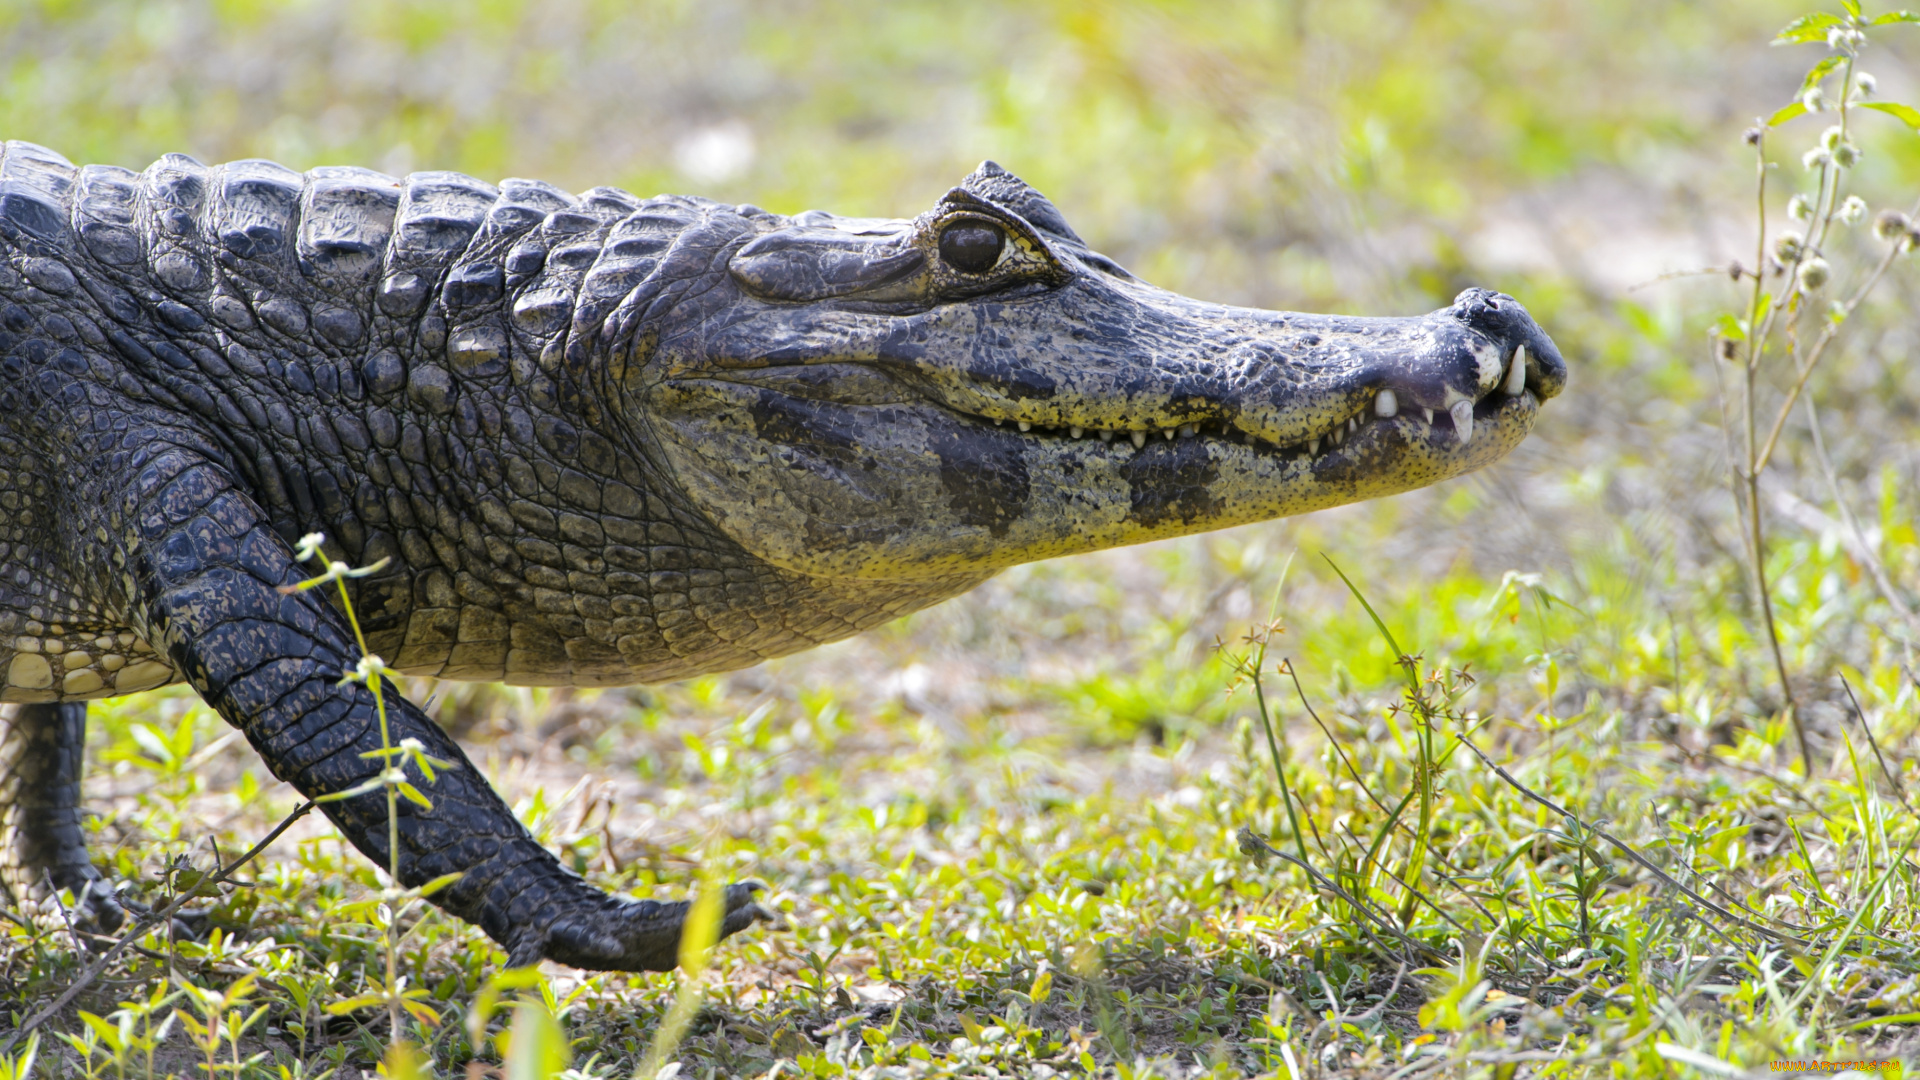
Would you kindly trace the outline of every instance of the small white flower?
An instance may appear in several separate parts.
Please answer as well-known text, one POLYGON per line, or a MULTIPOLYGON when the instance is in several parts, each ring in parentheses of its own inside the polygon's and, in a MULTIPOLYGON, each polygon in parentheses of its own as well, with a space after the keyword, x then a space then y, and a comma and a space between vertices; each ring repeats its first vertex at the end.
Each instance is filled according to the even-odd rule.
POLYGON ((1824 90, 1817 85, 1806 90, 1801 97, 1801 102, 1806 109, 1811 112, 1821 112, 1827 108, 1827 100, 1824 90))
POLYGON ((1782 263, 1791 263, 1796 261, 1802 253, 1804 245, 1804 237, 1796 231, 1783 231, 1775 241, 1774 254, 1782 263))
POLYGON ((302 536, 296 546, 296 561, 304 561, 313 558, 324 544, 325 540, 324 533, 314 532, 302 536))
POLYGON ((1875 93, 1877 86, 1877 80, 1870 74, 1861 71, 1854 76, 1854 87, 1857 98, 1865 98, 1870 97, 1875 93))
POLYGON ((1838 219, 1848 225, 1854 225, 1864 219, 1868 211, 1868 204, 1859 195, 1850 195, 1842 204, 1836 213, 1838 219))
POLYGON ((1801 291, 1809 293, 1817 291, 1826 285, 1831 275, 1831 269, 1828 263, 1823 259, 1816 257, 1803 262, 1798 271, 1798 280, 1801 291))
POLYGON ((1812 200, 1804 194, 1796 194, 1789 201, 1787 211, 1790 218, 1797 221, 1809 221, 1812 215, 1812 200))
POLYGON ((1831 161, 1831 156, 1827 150, 1823 148, 1817 147, 1804 154, 1802 159, 1803 167, 1811 171, 1819 168, 1831 161))

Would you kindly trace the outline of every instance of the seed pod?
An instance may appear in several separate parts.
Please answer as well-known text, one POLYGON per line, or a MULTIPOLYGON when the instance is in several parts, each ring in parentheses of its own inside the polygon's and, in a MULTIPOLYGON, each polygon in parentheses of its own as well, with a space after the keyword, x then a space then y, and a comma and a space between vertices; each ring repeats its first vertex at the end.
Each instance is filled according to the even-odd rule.
POLYGON ((1883 210, 1876 218, 1873 227, 1874 236, 1881 241, 1891 243, 1905 238, 1911 230, 1911 224, 1906 215, 1896 210, 1883 210))
POLYGON ((1798 273, 1799 290, 1806 293, 1816 292, 1825 286, 1830 278, 1831 269, 1828 263, 1823 259, 1816 257, 1805 261, 1800 267, 1798 273))

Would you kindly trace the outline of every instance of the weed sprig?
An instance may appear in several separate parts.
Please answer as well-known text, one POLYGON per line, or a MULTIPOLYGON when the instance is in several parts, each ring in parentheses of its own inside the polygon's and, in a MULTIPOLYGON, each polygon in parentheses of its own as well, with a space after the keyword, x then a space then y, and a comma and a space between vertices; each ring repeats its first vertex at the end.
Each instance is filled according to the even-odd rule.
POLYGON ((381 762, 380 772, 352 788, 316 797, 315 803, 339 802, 378 790, 384 792, 388 830, 388 883, 379 895, 363 903, 374 908, 385 942, 385 980, 378 990, 326 1004, 327 1013, 341 1016, 369 1006, 384 1006, 388 1013, 392 1056, 398 1061, 405 1057, 403 1016, 409 1016, 430 1029, 441 1020, 426 988, 408 987, 406 977, 399 974, 399 948, 405 935, 400 923, 438 891, 458 881, 460 873, 442 875, 411 889, 401 885, 398 803, 401 797, 429 812, 434 804, 413 782, 407 767, 416 769, 425 783, 433 783, 436 769, 454 769, 455 763, 430 756, 417 738, 393 743, 385 695, 387 675, 394 674, 379 657, 369 650, 347 587, 348 580, 374 574, 386 566, 386 558, 358 570, 323 555, 324 535, 316 533, 304 536, 295 550, 298 561, 323 560, 324 572, 281 590, 290 593, 332 584, 361 653, 354 669, 343 674, 338 686, 357 682, 367 687, 374 700, 380 732, 381 749, 362 753, 361 758, 381 762))
MULTIPOLYGON (((1723 388, 1721 406, 1735 500, 1741 509, 1742 541, 1756 600, 1756 617, 1763 630, 1806 775, 1814 774, 1813 754, 1781 641, 1767 565, 1768 544, 1760 486, 1794 408, 1847 321, 1878 286, 1889 269, 1920 240, 1914 220, 1920 201, 1907 211, 1884 210, 1874 219, 1873 232, 1884 248, 1840 299, 1820 300, 1832 295, 1843 259, 1837 233, 1862 221, 1871 209, 1850 187, 1863 154, 1853 124, 1863 109, 1883 113, 1920 132, 1920 111, 1902 102, 1874 100, 1878 82, 1858 65, 1873 32, 1920 22, 1920 14, 1902 11, 1868 18, 1856 0, 1843 0, 1844 14, 1811 13, 1793 21, 1775 38, 1775 45, 1824 45, 1828 54, 1807 69, 1797 98, 1745 133, 1755 157, 1755 258, 1751 268, 1735 262, 1729 272, 1735 282, 1751 281, 1744 313, 1723 315, 1713 328, 1712 343, 1717 375, 1721 361, 1738 366, 1737 397, 1723 388), (1777 165, 1767 156, 1770 131, 1800 117, 1831 113, 1836 120, 1800 160, 1813 177, 1813 191, 1792 196, 1787 213, 1807 230, 1769 231, 1769 178, 1777 165), (1762 374, 1776 349, 1789 382, 1769 424, 1761 425, 1762 374)), ((1873 551, 1827 468, 1833 495, 1861 550, 1873 551)), ((1874 575, 1897 611, 1911 611, 1881 570, 1874 575)), ((1806 403, 1810 429, 1818 440, 1818 420, 1811 397, 1806 403)))

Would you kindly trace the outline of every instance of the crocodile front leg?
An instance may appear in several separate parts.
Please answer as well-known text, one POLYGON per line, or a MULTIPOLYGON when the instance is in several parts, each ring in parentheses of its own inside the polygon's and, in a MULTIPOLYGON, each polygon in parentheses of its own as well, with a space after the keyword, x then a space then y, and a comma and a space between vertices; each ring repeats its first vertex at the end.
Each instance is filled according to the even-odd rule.
POLYGON ((76 900, 71 916, 79 925, 111 931, 125 919, 112 886, 90 862, 81 826, 80 786, 87 705, 78 703, 0 706, 0 885, 14 909, 23 912, 55 890, 71 890, 76 900))
MULTIPOLYGON (((126 556, 153 640, 208 702, 245 734, 275 773, 310 798, 351 789, 378 773, 379 761, 361 756, 382 742, 373 695, 363 684, 336 685, 358 657, 346 620, 314 591, 283 595, 280 589, 305 577, 265 515, 223 469, 190 450, 165 448, 142 464, 126 504, 139 538, 126 556)), ((450 737, 389 685, 385 692, 393 742, 416 738, 432 756, 457 763, 424 788, 433 805, 429 811, 402 800, 399 811, 399 879, 410 887, 456 871, 463 877, 431 898, 444 909, 477 925, 507 949, 516 967, 546 959, 595 970, 667 970, 675 967, 687 904, 616 898, 584 882, 535 841, 450 737)), ((354 846, 382 867, 389 866, 386 798, 378 791, 321 805, 354 846)), ((771 916, 751 899, 755 886, 732 885, 726 890, 722 937, 771 916)))

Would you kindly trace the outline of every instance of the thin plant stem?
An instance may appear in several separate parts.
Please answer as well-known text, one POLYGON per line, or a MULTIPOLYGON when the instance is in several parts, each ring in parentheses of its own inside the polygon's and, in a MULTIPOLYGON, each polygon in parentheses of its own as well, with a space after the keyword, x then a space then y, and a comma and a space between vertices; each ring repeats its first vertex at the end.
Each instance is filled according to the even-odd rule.
MULTIPOLYGON (((1762 286, 1766 261, 1766 189, 1767 169, 1764 128, 1755 140, 1756 166, 1757 252, 1753 286, 1749 306, 1747 351, 1743 368, 1741 412, 1744 435, 1745 462, 1739 478, 1744 493, 1743 540, 1760 615, 1788 715, 1793 726, 1804 770, 1811 777, 1813 766, 1812 757, 1779 640, 1765 568, 1765 542, 1759 503, 1757 450, 1756 387, 1758 368, 1775 317, 1784 301, 1778 298, 1768 304, 1762 286), (1761 311, 1763 303, 1768 307, 1763 322, 1761 311)), ((1791 296, 1799 264, 1811 244, 1803 244, 1787 274, 1786 296, 1791 296)), ((1832 169, 1829 163, 1822 168, 1819 203, 1828 204, 1827 175, 1832 169)))
MULTIPOLYGON (((396 769, 388 715, 383 692, 385 681, 378 669, 367 672, 366 683, 375 701, 381 740, 381 764, 387 815, 389 850, 389 890, 393 892, 385 906, 385 994, 389 1018, 389 1039, 396 1042, 402 1038, 402 1003, 398 990, 398 960, 400 865, 398 825, 398 789, 391 776, 391 770, 396 769)), ((352 629, 363 659, 372 657, 353 607, 344 575, 336 573, 333 578, 345 616, 352 629)))
MULTIPOLYGON (((432 1012, 426 1005, 407 1001, 417 992, 403 992, 398 967, 401 915, 413 902, 458 877, 452 874, 409 891, 402 886, 397 802, 402 795, 428 809, 432 804, 408 783, 405 767, 409 755, 415 759, 429 783, 434 775, 432 766, 452 768, 454 763, 440 761, 425 754, 419 743, 410 740, 398 747, 393 743, 389 713, 384 696, 386 667, 381 659, 370 652, 347 588, 347 579, 373 573, 386 564, 385 559, 356 571, 337 561, 325 560, 325 573, 281 590, 295 592, 333 582, 361 655, 355 669, 346 673, 341 685, 356 681, 364 683, 374 698, 381 742, 381 749, 360 756, 380 759, 379 776, 356 787, 319 797, 321 802, 354 797, 376 786, 383 788, 387 811, 388 865, 389 881, 380 906, 384 919, 385 975, 380 1000, 388 1010, 390 1050, 403 1042, 403 1018, 408 1011, 432 1012)), ((298 558, 323 558, 324 536, 315 532, 301 539, 298 558)))
MULTIPOLYGON (((1908 626, 1910 633, 1914 628, 1916 613, 1895 588, 1887 575, 1884 563, 1866 535, 1840 489, 1838 477, 1827 451, 1817 409, 1812 397, 1808 396, 1804 401, 1813 451, 1843 523, 1855 539, 1859 556, 1883 597, 1908 626)), ((1910 640, 1905 643, 1910 651, 1912 644, 1910 640)))
POLYGON ((1261 722, 1279 786, 1300 859, 1305 864, 1309 859, 1298 817, 1296 813, 1270 716, 1270 710, 1264 694, 1262 674, 1268 645, 1266 637, 1262 636, 1257 643, 1251 667, 1251 677, 1261 722))
POLYGON ((1585 821, 1520 782, 1463 734, 1456 732, 1454 737, 1476 755, 1482 762, 1505 782, 1526 797, 1567 821, 1577 823, 1582 829, 1599 837, 1641 867, 1654 875, 1670 888, 1684 895, 1698 905, 1741 928, 1778 942, 1808 947, 1810 943, 1794 936, 1778 932, 1744 919, 1685 885, 1645 858, 1629 845, 1609 832, 1585 821))
POLYGON ((1843 675, 1841 681, 1858 720, 1869 741, 1882 772, 1886 777, 1898 800, 1911 816, 1919 816, 1907 798, 1899 773, 1890 767, 1870 723, 1866 718, 1850 683, 1843 675))
MULTIPOLYGON (((1901 244, 1894 243, 1862 284, 1850 298, 1842 303, 1839 319, 1831 319, 1796 370, 1796 377, 1772 423, 1767 437, 1755 461, 1756 468, 1763 470, 1769 462, 1792 409, 1827 347, 1837 335, 1845 317, 1851 314, 1879 282, 1893 262, 1903 252, 1901 244)), ((1920 214, 1920 204, 1916 204, 1915 212, 1920 214)))

